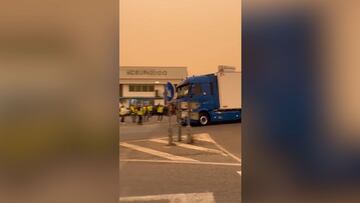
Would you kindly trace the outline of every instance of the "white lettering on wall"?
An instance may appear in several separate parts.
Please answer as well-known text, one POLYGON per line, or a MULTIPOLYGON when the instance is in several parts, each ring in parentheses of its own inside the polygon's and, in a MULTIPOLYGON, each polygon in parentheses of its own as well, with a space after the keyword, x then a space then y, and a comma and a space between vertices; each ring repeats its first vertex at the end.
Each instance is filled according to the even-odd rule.
POLYGON ((128 70, 126 71, 127 75, 162 75, 166 76, 167 75, 167 71, 155 70, 128 70))

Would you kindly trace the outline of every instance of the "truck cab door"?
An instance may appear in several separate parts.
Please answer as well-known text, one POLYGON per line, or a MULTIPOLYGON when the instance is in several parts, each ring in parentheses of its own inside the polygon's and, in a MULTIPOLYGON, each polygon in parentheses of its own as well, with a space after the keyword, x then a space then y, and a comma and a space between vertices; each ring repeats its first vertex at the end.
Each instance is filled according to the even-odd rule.
POLYGON ((214 104, 214 100, 210 90, 210 83, 197 83, 199 84, 194 84, 192 85, 191 92, 192 100, 197 102, 200 104, 200 108, 204 108, 209 109, 213 108, 214 104))

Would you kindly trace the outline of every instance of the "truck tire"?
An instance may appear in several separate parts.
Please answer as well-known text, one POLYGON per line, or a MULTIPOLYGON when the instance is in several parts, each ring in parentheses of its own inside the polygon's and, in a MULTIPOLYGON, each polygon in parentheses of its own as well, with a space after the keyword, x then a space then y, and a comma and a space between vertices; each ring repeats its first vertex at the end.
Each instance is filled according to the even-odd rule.
POLYGON ((199 123, 201 126, 205 126, 206 125, 210 122, 209 117, 207 113, 202 113, 204 112, 200 113, 199 118, 199 123))

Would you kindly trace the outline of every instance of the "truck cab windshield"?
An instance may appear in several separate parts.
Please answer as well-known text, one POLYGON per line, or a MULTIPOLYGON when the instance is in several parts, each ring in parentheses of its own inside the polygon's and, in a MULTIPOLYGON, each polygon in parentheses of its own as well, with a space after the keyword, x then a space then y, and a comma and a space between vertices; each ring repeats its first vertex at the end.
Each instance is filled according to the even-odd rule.
POLYGON ((181 98, 187 96, 189 93, 190 86, 191 85, 187 84, 185 85, 184 85, 177 87, 177 98, 181 98))

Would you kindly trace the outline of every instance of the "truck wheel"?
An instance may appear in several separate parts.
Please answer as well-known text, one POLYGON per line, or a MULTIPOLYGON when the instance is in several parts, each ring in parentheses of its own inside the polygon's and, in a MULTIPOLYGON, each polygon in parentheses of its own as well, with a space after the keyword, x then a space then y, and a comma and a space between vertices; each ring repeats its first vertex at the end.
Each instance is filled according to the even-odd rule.
POLYGON ((204 126, 208 124, 209 122, 209 116, 205 113, 200 113, 199 117, 199 121, 200 125, 204 126))

